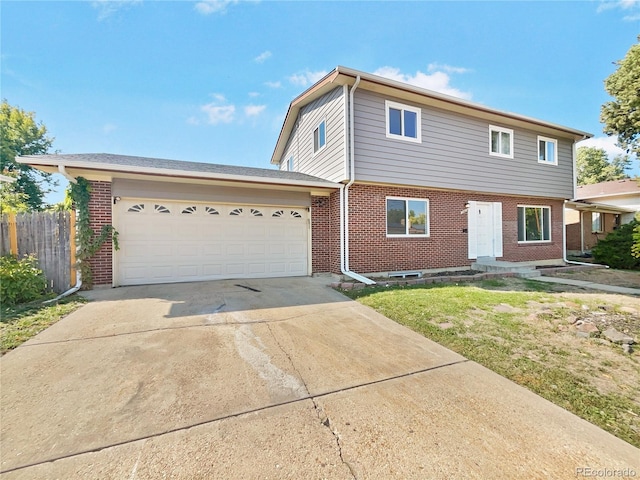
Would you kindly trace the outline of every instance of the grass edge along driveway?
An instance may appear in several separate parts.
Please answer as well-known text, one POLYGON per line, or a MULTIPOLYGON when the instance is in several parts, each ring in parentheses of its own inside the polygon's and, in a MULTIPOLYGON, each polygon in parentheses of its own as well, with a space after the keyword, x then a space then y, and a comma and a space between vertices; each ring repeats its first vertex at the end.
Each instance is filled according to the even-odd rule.
MULTIPOLYGON (((389 318, 525 387, 541 396, 637 447, 640 446, 640 354, 625 355, 619 346, 610 345, 597 338, 577 339, 574 332, 567 332, 567 320, 573 313, 603 307, 598 294, 592 295, 593 300, 585 300, 562 293, 551 293, 543 283, 530 280, 510 279, 486 281, 459 285, 446 284, 367 288, 342 292, 347 296, 373 308, 389 318), (627 385, 609 381, 604 390, 598 380, 611 379, 612 372, 622 367, 631 377, 627 385)), ((606 305, 619 316, 619 305, 606 305)))
POLYGON ((77 295, 73 295, 51 304, 41 303, 47 298, 25 304, 13 306, 1 306, 0 311, 0 356, 20 345, 82 306, 87 300, 77 295))

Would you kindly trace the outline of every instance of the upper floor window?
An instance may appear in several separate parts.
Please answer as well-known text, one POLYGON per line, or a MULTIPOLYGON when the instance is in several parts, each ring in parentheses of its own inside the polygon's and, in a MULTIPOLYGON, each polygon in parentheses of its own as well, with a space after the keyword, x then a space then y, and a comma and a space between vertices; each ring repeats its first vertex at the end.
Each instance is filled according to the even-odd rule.
POLYGON ((392 198, 390 197, 386 199, 387 219, 387 236, 429 236, 429 207, 428 200, 424 199, 400 198, 392 198))
POLYGON ((420 143, 421 141, 421 109, 416 107, 409 106, 389 101, 385 101, 386 115, 386 137, 391 138, 400 139, 420 143))
POLYGON ((326 121, 324 120, 314 129, 313 136, 313 148, 315 153, 322 149, 326 144, 326 121))
POLYGON ((509 158, 513 158, 513 130, 490 125, 490 154, 493 155, 509 158))
POLYGON ((522 205, 518 207, 518 243, 535 242, 547 242, 551 240, 551 230, 550 207, 544 206, 530 206, 522 205))
POLYGON ((287 170, 290 171, 294 171, 294 156, 292 155, 288 158, 287 163, 287 170))
POLYGON ((538 162, 548 164, 557 165, 557 140, 540 136, 538 136, 538 162))

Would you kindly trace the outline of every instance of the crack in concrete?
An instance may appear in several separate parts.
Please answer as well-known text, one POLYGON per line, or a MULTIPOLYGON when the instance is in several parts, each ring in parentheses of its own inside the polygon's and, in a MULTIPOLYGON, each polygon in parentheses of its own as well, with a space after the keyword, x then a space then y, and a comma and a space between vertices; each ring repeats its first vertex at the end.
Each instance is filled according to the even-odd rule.
POLYGON ((326 414, 324 410, 317 402, 315 397, 311 397, 312 402, 320 423, 330 431, 334 438, 338 451, 338 453, 341 463, 346 466, 354 480, 357 480, 357 477, 351 464, 345 460, 343 453, 343 449, 340 437, 338 430, 331 427, 331 422, 330 418, 326 414))
POLYGON ((95 447, 32 462, 32 463, 15 466, 4 470, 0 469, 0 475, 64 459, 97 452, 111 448, 159 437, 176 432, 185 431, 195 427, 214 423, 233 418, 238 418, 272 409, 278 407, 295 404, 299 402, 311 399, 314 404, 317 398, 354 390, 395 380, 471 362, 467 359, 455 361, 393 376, 327 391, 314 396, 307 396, 275 403, 268 405, 207 419, 189 424, 167 429, 139 437, 132 438, 104 445, 99 445, 95 447))
POLYGON ((319 406, 315 397, 311 395, 309 389, 305 380, 296 366, 288 352, 282 346, 269 324, 266 325, 276 344, 283 354, 288 358, 289 362, 302 383, 312 403, 317 416, 321 424, 328 429, 334 437, 338 451, 338 453, 341 463, 347 467, 353 479, 357 480, 357 477, 351 465, 344 459, 340 437, 338 431, 331 428, 331 422, 329 418, 325 413, 323 408, 319 406))

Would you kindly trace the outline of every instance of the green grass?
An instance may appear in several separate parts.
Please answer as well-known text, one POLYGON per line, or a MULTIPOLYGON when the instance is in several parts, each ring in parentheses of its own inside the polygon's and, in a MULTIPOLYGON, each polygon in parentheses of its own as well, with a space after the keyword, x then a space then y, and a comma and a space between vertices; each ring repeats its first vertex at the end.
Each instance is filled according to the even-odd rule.
MULTIPOLYGON (((553 319, 564 318, 567 309, 555 305, 550 316, 539 315, 540 321, 527 323, 526 318, 532 309, 526 302, 558 304, 558 297, 551 296, 539 281, 519 280, 518 291, 491 290, 505 287, 506 283, 500 280, 491 280, 473 284, 455 285, 422 285, 385 288, 370 288, 343 292, 348 296, 375 309, 384 315, 420 333, 426 337, 506 377, 634 445, 640 448, 640 407, 632 392, 602 394, 590 383, 590 376, 583 370, 582 359, 592 354, 586 351, 565 348, 546 341, 550 335, 555 335, 553 319), (452 323, 453 327, 444 330, 437 325, 444 322, 452 323), (515 310, 504 312, 504 304, 511 306, 515 310)), ((595 344, 592 348, 606 348, 595 344)))
POLYGON ((20 345, 86 303, 85 298, 74 295, 63 299, 57 303, 46 305, 41 300, 27 304, 8 307, 4 306, 0 307, 0 354, 4 354, 20 345))

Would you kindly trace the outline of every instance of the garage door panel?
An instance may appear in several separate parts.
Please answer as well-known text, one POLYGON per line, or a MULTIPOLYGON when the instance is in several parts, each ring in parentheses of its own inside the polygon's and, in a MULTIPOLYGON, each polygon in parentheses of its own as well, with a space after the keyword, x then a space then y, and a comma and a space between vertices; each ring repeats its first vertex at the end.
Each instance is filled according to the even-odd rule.
POLYGON ((212 204, 196 204, 189 202, 124 199, 118 202, 116 217, 121 249, 116 252, 118 283, 124 285, 230 278, 306 275, 308 266, 308 213, 304 210, 287 208, 212 204))
POLYGON ((203 265, 203 277, 214 277, 223 275, 224 271, 223 265, 220 263, 212 263, 203 265))
POLYGON ((266 273, 266 265, 263 263, 250 263, 248 264, 248 268, 247 270, 249 274, 254 275, 258 275, 266 273))
POLYGON ((198 265, 183 265, 178 267, 177 273, 179 277, 183 278, 188 277, 198 277, 198 273, 199 267, 198 265))

